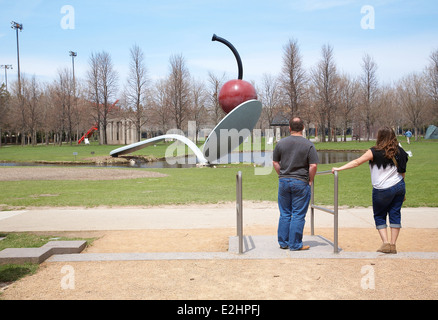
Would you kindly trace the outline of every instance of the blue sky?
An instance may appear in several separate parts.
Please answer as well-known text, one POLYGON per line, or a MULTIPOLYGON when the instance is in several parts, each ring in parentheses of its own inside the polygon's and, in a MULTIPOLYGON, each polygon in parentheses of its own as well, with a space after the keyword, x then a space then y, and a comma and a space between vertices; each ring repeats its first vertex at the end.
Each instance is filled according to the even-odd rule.
MULTIPOLYGON (((230 41, 238 50, 243 61, 245 80, 258 82, 264 73, 276 75, 281 71, 283 48, 291 37, 298 40, 306 69, 314 66, 320 58, 321 46, 328 43, 333 46, 338 70, 355 75, 360 73, 361 58, 366 53, 370 54, 378 64, 378 75, 382 82, 390 83, 411 72, 420 71, 427 65, 430 53, 438 48, 438 1, 422 0, 343 0, 269 1, 209 0, 159 1, 71 0, 67 1, 41 0, 0 0, 0 64, 12 64, 14 69, 8 71, 8 80, 15 81, 17 69, 15 32, 10 26, 13 20, 23 24, 23 31, 19 33, 21 70, 28 76, 35 75, 45 81, 52 81, 60 68, 71 67, 70 49, 78 53, 75 63, 76 77, 85 78, 90 54, 94 52, 106 51, 111 54, 116 69, 120 76, 120 87, 125 84, 129 63, 129 49, 136 43, 144 52, 150 79, 164 78, 169 70, 169 57, 173 54, 182 54, 193 77, 200 80, 206 79, 209 71, 221 76, 225 71, 227 78, 237 78, 237 66, 231 51, 221 43, 210 41, 213 33, 230 41), (364 5, 374 8, 374 29, 362 29, 361 22, 366 15, 360 12, 364 5), (75 10, 61 12, 68 5, 75 10)), ((0 72, 0 83, 4 81, 4 72, 0 72)))

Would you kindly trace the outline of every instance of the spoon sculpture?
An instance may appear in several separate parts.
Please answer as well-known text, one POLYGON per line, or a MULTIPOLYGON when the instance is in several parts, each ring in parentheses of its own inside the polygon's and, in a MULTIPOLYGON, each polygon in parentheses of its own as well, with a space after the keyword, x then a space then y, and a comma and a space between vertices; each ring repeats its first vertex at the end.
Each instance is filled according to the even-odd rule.
POLYGON ((133 152, 165 139, 175 139, 184 143, 193 151, 197 158, 197 163, 201 165, 207 165, 221 158, 231 152, 236 148, 248 137, 258 121, 262 111, 262 103, 258 101, 255 89, 249 82, 242 80, 243 76, 243 69, 240 57, 233 45, 226 40, 214 34, 212 40, 221 42, 227 45, 233 52, 236 58, 239 70, 238 79, 231 80, 224 84, 220 91, 218 99, 222 108, 227 114, 216 126, 210 133, 205 142, 201 151, 191 140, 184 136, 176 134, 166 134, 122 147, 111 151, 110 155, 115 157, 133 152))

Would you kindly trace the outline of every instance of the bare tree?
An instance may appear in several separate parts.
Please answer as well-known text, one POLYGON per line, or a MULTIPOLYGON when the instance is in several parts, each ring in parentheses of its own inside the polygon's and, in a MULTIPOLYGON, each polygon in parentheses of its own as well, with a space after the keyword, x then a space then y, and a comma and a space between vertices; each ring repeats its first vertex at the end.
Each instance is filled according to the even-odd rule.
POLYGON ((405 120, 408 124, 414 128, 415 141, 418 139, 418 129, 426 123, 427 119, 427 96, 425 82, 422 75, 416 73, 412 73, 399 80, 398 92, 405 120))
POLYGON ((397 102, 397 95, 396 91, 392 86, 387 85, 385 86, 381 86, 379 90, 380 91, 379 96, 377 103, 377 107, 379 111, 379 116, 375 121, 379 127, 384 126, 395 127, 401 125, 402 123, 400 115, 400 107, 397 102))
POLYGON ((325 142, 325 132, 328 128, 328 141, 332 140, 331 123, 335 113, 336 107, 338 84, 338 76, 333 54, 333 48, 329 45, 324 45, 322 48, 322 58, 315 68, 312 69, 311 74, 311 79, 313 87, 312 91, 316 97, 312 98, 315 107, 318 112, 320 132, 322 136, 321 142, 325 142))
POLYGON ((42 92, 38 83, 34 75, 31 80, 26 80, 22 82, 22 90, 24 98, 27 117, 27 124, 31 142, 32 146, 35 146, 37 143, 37 130, 40 124, 40 101, 42 94, 42 92))
POLYGON ((7 126, 8 122, 9 109, 10 95, 6 88, 5 84, 0 85, 0 148, 2 145, 3 132, 2 129, 3 129, 7 126))
POLYGON ((137 133, 137 141, 140 141, 141 137, 141 129, 147 120, 146 109, 147 86, 148 84, 147 70, 144 61, 144 55, 139 46, 135 45, 130 49, 130 58, 131 56, 128 80, 127 79, 126 94, 127 102, 129 107, 132 111, 132 117, 137 133))
MULTIPOLYGON (((92 109, 94 112, 94 116, 97 126, 99 133, 101 130, 101 121, 100 102, 101 104, 100 88, 99 54, 92 53, 89 59, 89 69, 87 73, 88 93, 89 99, 92 105, 92 109)), ((101 143, 100 138, 98 143, 101 143)))
POLYGON ((93 124, 93 117, 89 113, 89 103, 86 99, 84 83, 76 79, 75 88, 75 94, 74 99, 75 101, 72 116, 73 121, 73 125, 76 129, 76 142, 80 138, 82 134, 86 132, 93 124))
POLYGON ((342 75, 340 78, 338 95, 339 101, 338 112, 338 116, 340 119, 341 126, 344 134, 343 137, 344 143, 346 140, 347 130, 351 125, 353 121, 354 112, 356 109, 358 104, 357 99, 359 88, 358 82, 354 79, 347 75, 342 75))
POLYGON ((378 95, 379 87, 378 89, 377 70, 377 65, 369 54, 364 54, 362 61, 362 67, 363 73, 360 78, 361 90, 361 102, 363 118, 367 134, 367 141, 369 141, 371 136, 371 129, 372 125, 375 120, 375 114, 377 103, 378 95))
POLYGON ((43 119, 44 117, 43 125, 43 129, 46 135, 46 145, 49 141, 49 134, 53 139, 54 146, 58 141, 59 134, 61 131, 61 124, 62 119, 60 119, 59 114, 60 113, 57 107, 58 94, 56 88, 56 80, 46 86, 45 90, 46 102, 43 109, 43 119))
POLYGON ((438 124, 438 49, 431 53, 430 58, 430 63, 426 70, 426 86, 427 92, 431 99, 432 105, 431 111, 432 116, 431 120, 436 124, 438 124))
POLYGON ((21 144, 24 145, 25 143, 25 136, 27 132, 27 116, 25 104, 25 100, 22 93, 21 82, 26 80, 24 75, 22 73, 21 77, 21 81, 14 81, 10 87, 11 92, 10 109, 9 119, 11 122, 11 130, 16 133, 16 141, 18 144, 18 139, 21 138, 21 144))
MULTIPOLYGON (((60 135, 62 136, 65 131, 67 140, 72 145, 73 131, 73 117, 75 105, 74 94, 74 85, 71 73, 67 68, 58 70, 58 78, 55 85, 56 91, 58 97, 57 101, 57 105, 59 112, 61 112, 60 118, 61 122, 60 135)), ((61 139, 59 143, 62 143, 61 139)))
POLYGON ((203 82, 192 80, 192 102, 191 109, 192 119, 196 122, 195 135, 195 143, 198 143, 197 139, 199 130, 200 130, 202 125, 206 123, 207 111, 205 106, 207 98, 206 90, 203 82))
POLYGON ((211 120, 216 124, 225 116, 225 113, 220 106, 218 99, 220 90, 224 82, 225 74, 220 77, 217 76, 210 71, 208 75, 209 89, 209 99, 208 97, 209 105, 209 112, 211 116, 211 120))
POLYGON ((285 96, 285 103, 289 109, 289 116, 292 117, 300 115, 300 109, 302 106, 304 98, 307 80, 305 71, 302 65, 302 59, 297 41, 297 40, 291 38, 283 49, 283 68, 280 77, 280 81, 284 96, 285 96))
POLYGON ((268 123, 268 128, 272 122, 275 115, 281 105, 281 93, 279 88, 278 81, 275 77, 269 74, 264 74, 262 80, 262 88, 260 92, 259 99, 262 103, 263 107, 263 113, 265 116, 268 123))
POLYGON ((107 136, 106 132, 109 114, 113 111, 114 102, 117 92, 118 88, 117 84, 118 80, 118 74, 114 69, 111 57, 108 53, 102 52, 100 55, 100 73, 101 81, 102 103, 102 114, 103 138, 104 144, 107 144, 107 136))
POLYGON ((44 137, 43 141, 47 145, 49 144, 51 133, 55 132, 54 131, 55 125, 54 121, 55 117, 55 110, 53 98, 52 94, 52 89, 53 85, 49 84, 43 88, 44 92, 42 97, 41 110, 41 126, 40 130, 41 130, 44 137))
POLYGON ((170 113, 168 99, 167 80, 161 79, 156 81, 153 89, 153 95, 151 111, 152 122, 157 126, 159 131, 163 134, 169 129, 169 121, 170 113))
POLYGON ((111 57, 108 52, 103 51, 100 53, 92 54, 89 61, 90 69, 88 72, 88 81, 90 88, 90 96, 93 102, 95 111, 95 116, 98 124, 101 137, 103 144, 107 144, 107 136, 106 132, 109 115, 114 111, 113 107, 116 93, 117 95, 118 74, 114 69, 111 57))
POLYGON ((170 64, 170 73, 168 79, 168 95, 171 112, 175 121, 176 129, 183 130, 183 124, 187 117, 190 101, 190 74, 185 62, 183 55, 172 55, 169 60, 170 64))

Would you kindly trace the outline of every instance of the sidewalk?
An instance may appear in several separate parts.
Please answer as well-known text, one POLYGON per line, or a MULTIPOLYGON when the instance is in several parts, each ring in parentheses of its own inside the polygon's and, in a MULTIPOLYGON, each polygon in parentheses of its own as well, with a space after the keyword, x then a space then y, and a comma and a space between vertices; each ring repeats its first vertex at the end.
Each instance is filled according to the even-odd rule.
MULTIPOLYGON (((173 206, 142 208, 76 208, 60 209, 56 208, 15 211, 0 211, 0 232, 51 231, 132 230, 159 229, 188 229, 236 227, 236 209, 233 203, 226 204, 181 206, 173 206)), ((243 216, 244 228, 248 226, 277 226, 279 213, 275 203, 253 203, 243 202, 243 216)), ((438 208, 402 208, 402 228, 438 228, 438 208)), ((375 228, 372 208, 351 208, 345 209, 339 208, 339 228, 375 228)), ((333 228, 333 215, 315 209, 315 228, 333 228)), ((307 216, 307 226, 310 222, 310 209, 307 216)))

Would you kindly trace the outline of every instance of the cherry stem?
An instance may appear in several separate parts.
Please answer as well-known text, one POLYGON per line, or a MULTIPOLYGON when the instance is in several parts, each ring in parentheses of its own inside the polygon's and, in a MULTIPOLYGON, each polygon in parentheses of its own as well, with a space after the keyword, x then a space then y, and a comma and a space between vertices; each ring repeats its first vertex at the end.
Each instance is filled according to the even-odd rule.
POLYGON ((235 47, 228 41, 225 39, 220 37, 215 34, 213 34, 212 41, 218 41, 224 44, 230 48, 234 55, 237 61, 238 69, 238 79, 241 80, 243 79, 243 67, 241 59, 239 54, 235 47))

